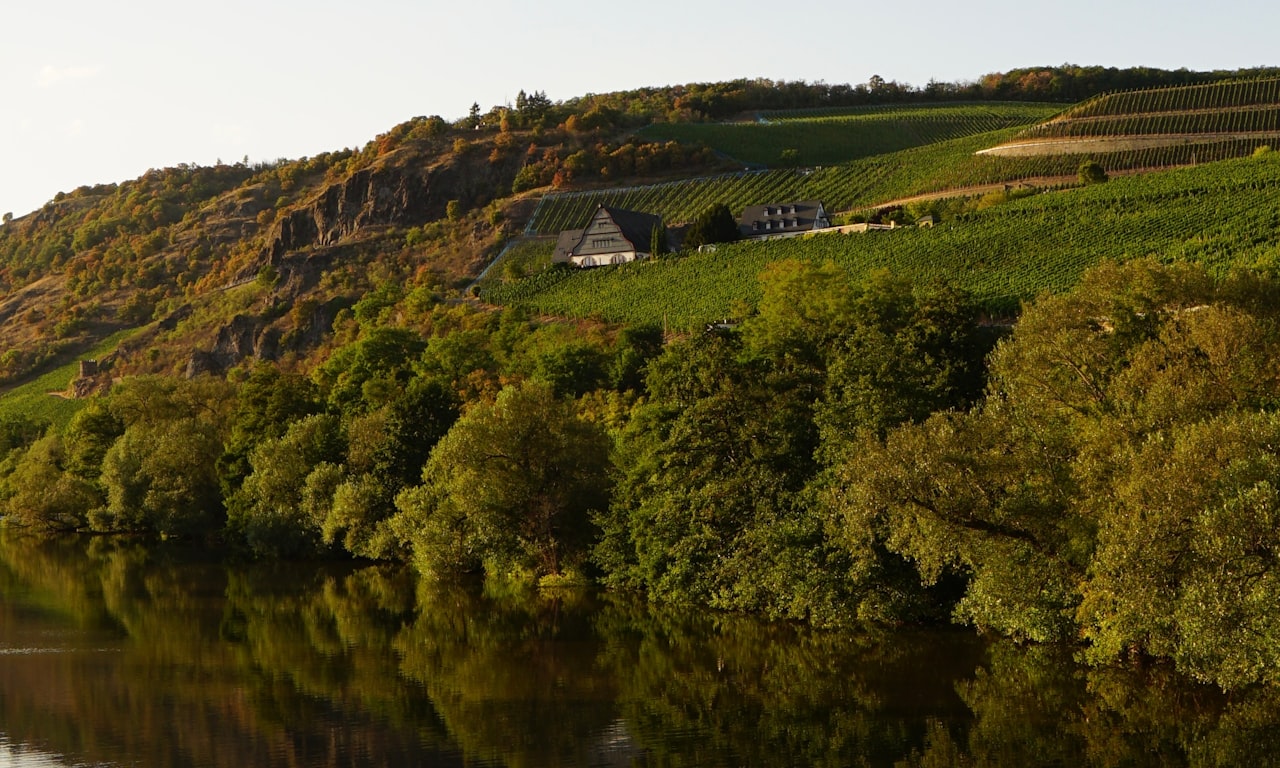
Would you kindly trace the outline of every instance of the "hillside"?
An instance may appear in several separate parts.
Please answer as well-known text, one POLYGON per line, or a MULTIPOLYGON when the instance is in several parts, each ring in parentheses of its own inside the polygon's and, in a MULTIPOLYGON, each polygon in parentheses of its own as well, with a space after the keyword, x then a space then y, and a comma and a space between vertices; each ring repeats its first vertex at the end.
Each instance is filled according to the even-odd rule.
MULTIPOLYGON (((617 147, 595 132, 547 131, 455 128, 434 117, 403 124, 358 152, 347 151, 268 165, 170 168, 121 184, 79 188, 0 228, 0 349, 0 382, 15 382, 84 354, 101 339, 129 329, 130 339, 105 358, 101 383, 128 373, 221 373, 247 359, 298 361, 324 344, 336 315, 387 280, 443 293, 460 287, 479 271, 505 236, 527 216, 528 204, 510 193, 520 171, 569 175, 582 148, 605 152, 617 147)), ((663 162, 649 174, 708 168, 704 157, 672 147, 635 142, 625 145, 632 154, 663 162)))
MULTIPOLYGON (((713 202, 739 209, 760 200, 818 198, 837 211, 859 211, 895 199, 991 184, 1052 186, 1070 180, 1083 155, 996 156, 977 153, 1066 120, 1098 122, 1139 102, 1106 95, 1067 111, 1044 99, 1061 99, 1119 86, 1178 85, 1143 93, 1225 94, 1203 83, 1220 74, 1087 68, 1012 71, 965 87, 934 83, 922 90, 878 80, 858 87, 750 80, 593 95, 560 103, 522 93, 516 109, 498 108, 450 123, 437 117, 413 118, 356 149, 267 164, 164 168, 123 183, 81 187, 0 228, 0 386, 15 386, 91 353, 102 357, 96 380, 76 382, 79 392, 100 390, 121 375, 225 373, 256 359, 306 371, 325 358, 335 324, 370 291, 388 283, 443 298, 468 285, 515 235, 550 235, 577 225, 600 203, 660 214, 670 225, 690 221, 713 202), (747 172, 725 156, 771 165, 747 172), (123 340, 104 353, 97 346, 110 337, 123 340), (1061 111, 1059 119, 1024 127, 1061 111)), ((1150 149, 1108 153, 1108 171, 1152 166, 1150 149)), ((1183 146, 1160 149, 1183 162, 1218 159, 1209 149, 1183 146)), ((536 271, 540 262, 536 247, 512 274, 536 271)), ((1240 109, 1258 111, 1270 92, 1265 90, 1240 109)), ((1003 302, 1029 289, 984 292, 1003 302)))
POLYGON ((840 264, 857 279, 882 268, 920 282, 940 281, 968 290, 994 314, 1012 314, 1022 302, 1044 291, 1063 291, 1075 284, 1086 269, 1102 261, 1154 256, 1168 262, 1194 260, 1222 275, 1233 266, 1272 266, 1280 249, 1280 222, 1273 204, 1280 190, 1280 153, 1266 153, 1257 157, 1127 178, 1088 188, 1037 195, 953 215, 933 228, 859 234, 820 234, 798 239, 722 245, 713 253, 698 253, 598 270, 555 270, 487 289, 482 295, 495 303, 524 307, 536 312, 573 317, 600 317, 617 322, 662 324, 686 331, 734 314, 739 302, 754 303, 761 293, 757 275, 771 262, 787 259, 840 264))
MULTIPOLYGON (((1280 683, 1276 605, 1280 598, 1280 450, 1280 210, 1280 153, 1260 149, 1243 158, 1109 178, 1070 153, 1032 158, 975 155, 1024 129, 1013 127, 955 138, 921 129, 927 143, 818 169, 773 168, 749 174, 711 149, 637 133, 655 120, 706 124, 764 109, 818 109, 799 131, 879 97, 902 127, 956 115, 957 105, 880 81, 859 89, 750 81, 610 94, 562 104, 522 93, 516 108, 409 120, 359 149, 272 164, 159 169, 127 183, 77 189, 0 229, 0 377, 0 528, 51 536, 72 533, 191 540, 265 560, 326 556, 409 563, 427 580, 487 578, 504 590, 596 584, 663 600, 837 628, 958 623, 1019 641, 1070 645, 1091 665, 1163 663, 1197 680, 1243 694, 1280 683), (554 228, 572 224, 596 194, 692 222, 679 236, 709 247, 664 255, 671 233, 655 215, 602 208, 575 241, 607 267, 551 266, 554 228), (741 230, 726 202, 765 211, 741 230), (906 205, 882 205, 914 190, 952 193, 906 205), (740 231, 782 234, 790 239, 725 243, 740 231), (1049 167, 1066 171, 1033 186, 1024 174, 1049 167), (962 194, 981 178, 1000 186, 976 198, 962 194), (827 194, 833 213, 792 198, 827 194)), ((1022 96, 1068 82, 1064 71, 1018 77, 1022 96)), ((110 560, 110 540, 93 543, 110 560)))

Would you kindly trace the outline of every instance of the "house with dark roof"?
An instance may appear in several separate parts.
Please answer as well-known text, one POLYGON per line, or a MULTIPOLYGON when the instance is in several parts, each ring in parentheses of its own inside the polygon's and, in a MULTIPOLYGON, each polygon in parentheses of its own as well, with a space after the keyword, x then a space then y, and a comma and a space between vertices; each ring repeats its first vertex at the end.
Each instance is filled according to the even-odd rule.
POLYGON ((830 227, 830 221, 821 201, 813 200, 778 204, 752 205, 745 209, 740 220, 739 228, 743 238, 756 239, 768 239, 800 236, 808 232, 830 227))
POLYGON ((651 256, 654 250, 652 239, 655 231, 661 231, 662 237, 666 238, 666 231, 659 216, 600 205, 584 229, 561 231, 552 262, 568 263, 581 267, 590 267, 626 263, 651 256))

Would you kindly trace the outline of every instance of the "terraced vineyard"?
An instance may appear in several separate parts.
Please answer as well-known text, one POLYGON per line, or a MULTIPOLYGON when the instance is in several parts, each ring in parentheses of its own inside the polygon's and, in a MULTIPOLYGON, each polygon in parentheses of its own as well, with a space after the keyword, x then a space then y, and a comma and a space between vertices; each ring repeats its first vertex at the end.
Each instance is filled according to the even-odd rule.
POLYGON ((1140 90, 1106 94, 1087 100, 1063 113, 1062 119, 1081 119, 1161 112, 1208 110, 1221 112, 1260 106, 1274 106, 1280 103, 1280 78, 1260 78, 1241 80, 1230 80, 1197 85, 1140 90))
POLYGON ((1280 138, 1280 78, 1267 78, 1108 94, 1088 100, 1053 119, 1023 131, 1005 145, 991 150, 995 154, 1021 153, 1068 152, 1083 141, 1089 142, 1093 152, 1132 149, 1138 141, 1147 146, 1217 142, 1246 145, 1253 139, 1252 146, 1239 150, 1243 153, 1262 143, 1280 138))
POLYGON ((948 141, 834 167, 816 169, 752 171, 634 187, 551 194, 543 198, 527 226, 526 233, 548 235, 584 226, 597 205, 609 205, 659 215, 670 225, 691 221, 712 204, 724 203, 736 214, 748 205, 789 200, 820 199, 832 210, 850 210, 905 196, 970 185, 996 183, 1061 173, 1076 173, 1069 159, 1050 160, 975 156, 975 152, 1011 134, 1007 131, 948 141))
MULTIPOLYGON (((745 172, 652 185, 549 195, 541 203, 529 225, 528 234, 549 234, 583 226, 597 205, 605 204, 661 215, 670 225, 690 221, 712 204, 724 203, 736 214, 750 204, 819 198, 833 211, 852 210, 919 195, 996 184, 1011 184, 1033 180, 1036 185, 1070 183, 1083 160, 1096 160, 1110 173, 1182 166, 1248 156, 1260 146, 1280 145, 1280 79, 1273 78, 1106 95, 1083 103, 1029 130, 1013 128, 941 140, 947 131, 960 132, 983 124, 976 105, 881 108, 823 114, 789 113, 771 124, 700 124, 653 126, 653 130, 692 131, 741 131, 788 126, 811 132, 830 125, 867 138, 897 121, 914 126, 908 133, 935 139, 923 145, 826 167, 745 172)), ((1043 112, 1047 105, 996 105, 1010 110, 1006 119, 1043 112)), ((776 149, 780 138, 761 139, 776 149)))
POLYGON ((767 262, 788 258, 836 262, 856 275, 884 267, 918 280, 944 280, 970 291, 994 312, 1013 312, 1021 300, 1046 290, 1059 291, 1072 286, 1086 268, 1105 259, 1123 260, 1150 255, 1166 260, 1195 259, 1221 271, 1238 264, 1280 265, 1280 152, 1261 156, 1142 176, 1114 179, 1108 184, 1023 199, 926 229, 859 235, 820 235, 809 238, 723 246, 716 252, 585 271, 554 270, 488 290, 483 297, 495 303, 524 306, 538 312, 573 317, 599 316, 615 321, 664 323, 671 328, 690 330, 729 314, 736 300, 758 300, 757 276, 767 262))
POLYGON ((1014 156, 974 154, 1011 134, 1007 131, 948 141, 833 167, 808 170, 753 171, 641 186, 552 194, 543 198, 527 226, 526 234, 555 235, 558 231, 583 227, 598 204, 609 205, 660 215, 669 224, 687 223, 712 204, 725 203, 736 215, 749 204, 819 198, 833 211, 853 210, 916 195, 973 187, 1037 180, 1039 184, 1073 182, 1081 161, 1098 158, 1109 172, 1189 165, 1250 155, 1260 143, 1250 140, 1189 142, 1174 146, 1142 148, 1098 155, 1089 152, 1014 156))
POLYGON ((834 111, 763 113, 758 122, 720 123, 671 123, 651 125, 640 132, 645 138, 705 144, 726 155, 745 162, 767 165, 806 166, 837 164, 934 143, 1036 123, 1062 110, 1062 104, 984 102, 960 104, 892 105, 834 111))

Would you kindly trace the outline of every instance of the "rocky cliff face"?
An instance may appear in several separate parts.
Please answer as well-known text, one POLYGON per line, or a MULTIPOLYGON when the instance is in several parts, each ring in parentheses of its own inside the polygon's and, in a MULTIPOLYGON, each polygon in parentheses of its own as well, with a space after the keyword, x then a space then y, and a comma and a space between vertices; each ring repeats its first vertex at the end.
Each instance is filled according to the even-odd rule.
POLYGON ((358 250, 362 230, 389 226, 410 227, 443 218, 450 200, 457 200, 468 210, 507 194, 523 159, 519 152, 494 158, 486 148, 475 147, 471 151, 432 163, 435 158, 406 155, 355 172, 342 181, 330 183, 311 197, 308 203, 279 217, 258 264, 247 267, 237 280, 251 279, 265 262, 275 268, 280 278, 261 314, 240 314, 218 330, 212 348, 192 350, 186 368, 186 375, 219 374, 249 358, 272 360, 289 351, 299 352, 323 342, 337 312, 354 299, 329 299, 310 308, 302 327, 285 331, 279 315, 313 294, 326 272, 358 250))
MULTIPOLYGON (((269 247, 269 259, 274 263, 287 253, 308 247, 333 245, 369 225, 401 224, 413 219, 426 219, 433 202, 431 175, 418 171, 399 169, 382 170, 369 168, 355 173, 345 181, 329 185, 310 205, 290 212, 279 220, 269 247)), ((445 204, 437 203, 442 216, 445 204)))
POLYGON ((370 226, 412 226, 443 218, 449 201, 458 200, 466 207, 484 205, 496 197, 507 194, 521 161, 518 155, 501 158, 494 162, 479 149, 429 167, 420 161, 393 163, 361 169, 344 180, 328 185, 310 203, 281 217, 269 241, 266 255, 273 264, 288 253, 310 247, 334 245, 370 226))

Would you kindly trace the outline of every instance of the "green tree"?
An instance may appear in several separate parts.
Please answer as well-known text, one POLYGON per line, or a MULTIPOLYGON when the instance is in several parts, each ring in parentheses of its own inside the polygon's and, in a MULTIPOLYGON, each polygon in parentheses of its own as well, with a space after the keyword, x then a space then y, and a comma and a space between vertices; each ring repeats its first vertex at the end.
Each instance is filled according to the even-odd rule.
POLYGON ((49 426, 48 422, 31 418, 25 415, 17 414, 0 417, 0 458, 16 449, 25 448, 29 446, 45 434, 49 426))
POLYGON ((384 408, 352 418, 348 423, 348 448, 341 481, 334 486, 333 495, 320 522, 325 544, 339 545, 354 555, 370 558, 388 558, 398 554, 397 545, 387 526, 387 520, 395 513, 394 500, 403 489, 420 481, 424 464, 431 451, 456 420, 459 406, 457 398, 444 382, 419 378, 411 382, 402 395, 384 408))
POLYGON ((345 447, 339 419, 330 415, 311 415, 293 422, 282 437, 266 437, 252 450, 248 459, 251 471, 231 496, 228 503, 228 529, 259 555, 285 555, 311 554, 319 549, 323 520, 311 519, 303 503, 304 490, 308 478, 318 465, 342 461, 345 447))
POLYGON ((1078 176, 1080 183, 1087 185, 1102 183, 1108 181, 1108 176, 1105 170, 1100 164, 1093 160, 1087 160, 1082 162, 1078 169, 1078 176))
POLYGON ((1229 690, 1256 683, 1280 683, 1280 618, 1272 608, 1280 598, 1280 474, 1280 418, 1271 413, 1228 414, 1171 431, 1165 439, 1147 441, 1131 453, 1117 476, 1111 500, 1100 512, 1097 550, 1079 614, 1091 659, 1106 662, 1138 648, 1151 655, 1174 658, 1180 670, 1229 690))
POLYGON ((68 469, 80 476, 90 480, 97 480, 100 475, 104 457, 114 442, 124 431, 124 423, 113 414, 105 401, 101 399, 95 399, 77 412, 70 422, 64 435, 66 447, 68 469))
POLYGON ((670 251, 665 224, 661 220, 654 224, 650 234, 651 244, 651 256, 656 257, 667 255, 670 251))
POLYGON ((274 364, 262 363, 255 366, 238 388, 226 449, 219 461, 219 470, 226 494, 230 496, 251 470, 249 456, 256 446, 269 439, 282 437, 292 422, 321 410, 319 395, 313 382, 301 375, 281 372, 274 364))
POLYGON ((694 249, 702 245, 735 241, 740 235, 737 222, 727 205, 720 203, 710 207, 697 217, 685 234, 683 245, 684 249, 694 249))
POLYGON ((342 412, 355 413, 375 409, 385 404, 412 378, 412 367, 427 345, 420 335, 411 329, 390 326, 375 326, 357 341, 335 350, 326 361, 313 371, 312 378, 326 395, 330 408, 342 412))
POLYGON ((1064 495, 1066 467, 1054 464, 1054 447, 1033 431, 1013 422, 1005 412, 977 414, 938 413, 921 424, 906 424, 890 432, 883 444, 870 434, 847 450, 825 489, 825 502, 838 517, 841 538, 852 553, 864 552, 882 542, 890 551, 912 562, 924 584, 934 585, 957 573, 968 576, 964 596, 955 610, 956 618, 979 628, 1034 641, 1055 641, 1067 637, 1073 626, 1069 615, 1078 599, 1076 587, 1087 566, 1091 531, 1086 521, 1069 512, 1064 495))
POLYGON ((641 391, 644 385, 643 376, 644 369, 650 360, 660 354, 663 343, 663 336, 661 327, 655 325, 627 326, 618 332, 609 366, 609 385, 620 391, 630 390, 641 391))
POLYGON ((5 520, 43 532, 63 532, 83 529, 86 525, 88 513, 102 503, 102 496, 93 483, 67 470, 68 460, 62 439, 57 434, 51 434, 37 440, 21 454, 12 471, 0 484, 5 513, 5 520))
POLYGON ((606 505, 611 481, 609 441, 600 428, 578 417, 571 402, 560 400, 546 383, 528 382, 503 389, 493 404, 475 404, 434 448, 423 472, 424 484, 401 495, 397 502, 400 512, 393 526, 411 548, 416 566, 424 573, 442 576, 482 563, 488 573, 499 576, 523 571, 540 577, 581 569, 596 532, 590 517, 606 505))
POLYGON ((171 536, 211 534, 223 525, 222 501, 215 463, 222 452, 222 441, 211 425, 193 418, 183 418, 154 424, 140 423, 129 426, 104 457, 102 478, 107 494, 107 506, 89 517, 94 530, 113 532, 140 532, 171 536))
POLYGON ((745 355, 737 335, 712 333, 670 346, 649 364, 646 379, 649 400, 637 410, 621 438, 619 465, 623 472, 613 504, 600 520, 604 535, 594 554, 611 585, 642 590, 655 600, 708 604, 723 609, 759 611, 776 617, 807 618, 819 623, 849 622, 860 599, 856 564, 825 539, 822 522, 801 495, 815 469, 816 432, 804 381, 785 371, 774 371, 763 358, 745 355))

